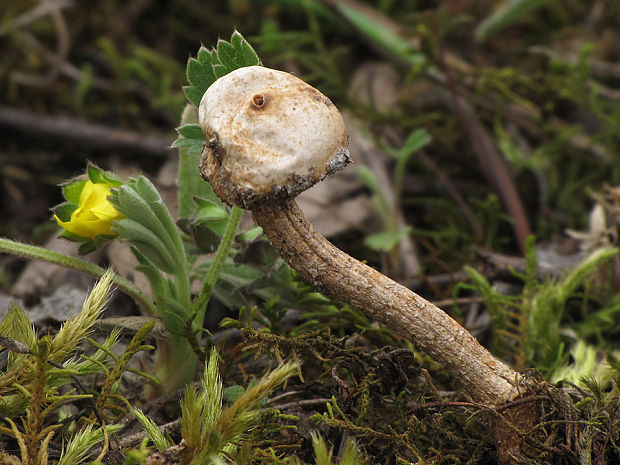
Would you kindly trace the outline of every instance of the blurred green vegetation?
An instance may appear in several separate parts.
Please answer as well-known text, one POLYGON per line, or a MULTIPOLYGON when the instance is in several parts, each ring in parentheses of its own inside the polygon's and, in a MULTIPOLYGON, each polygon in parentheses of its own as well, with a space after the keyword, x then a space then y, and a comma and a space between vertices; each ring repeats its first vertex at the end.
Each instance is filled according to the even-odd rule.
MULTIPOLYGON (((469 325, 483 343, 520 369, 535 369, 533 376, 561 383, 540 394, 549 400, 543 416, 549 422, 528 437, 532 456, 556 464, 618 460, 617 430, 619 309, 620 269, 613 247, 619 245, 620 196, 620 6, 612 1, 479 0, 388 0, 348 1, 290 0, 167 1, 145 0, 100 2, 87 5, 66 1, 3 0, 0 14, 0 104, 38 115, 64 116, 129 130, 147 137, 162 135, 172 142, 185 102, 185 64, 201 43, 208 47, 239 29, 267 66, 294 72, 329 96, 368 137, 396 195, 387 198, 377 174, 354 152, 361 190, 374 199, 375 234, 352 231, 334 239, 364 260, 419 288, 469 325), (393 260, 405 238, 414 242, 424 279, 411 278, 393 260), (365 66, 380 63, 394 72, 395 84, 385 75, 365 66), (568 437, 560 449, 546 443, 568 437), (549 251, 553 252, 550 272, 544 268, 549 251), (515 266, 507 257, 527 257, 515 266), (565 266, 559 256, 577 258, 565 266), (432 277, 448 275, 439 285, 432 277), (527 231, 536 237, 526 244, 527 231), (590 251, 599 254, 584 262, 590 251)), ((300 357, 304 362, 307 397, 332 400, 316 406, 314 420, 332 442, 353 435, 371 463, 495 463, 488 426, 436 366, 406 342, 390 336, 347 307, 328 301, 267 252, 261 265, 273 273, 266 286, 255 286, 260 276, 251 264, 226 262, 224 273, 228 278, 215 294, 236 309, 245 303, 238 290, 252 287, 261 304, 225 321, 227 327, 240 329, 246 338, 245 355, 223 353, 227 367, 265 352, 276 359, 300 357), (291 308, 304 310, 303 325, 287 329, 285 314, 291 308), (353 330, 363 335, 362 342, 351 339, 353 330)), ((86 157, 104 166, 109 154, 13 132, 0 122, 0 234, 39 242, 50 233, 43 225, 54 201, 55 184, 83 169, 86 157)), ((305 461, 312 461, 310 442, 292 434, 285 443, 305 461)), ((150 174, 155 173, 163 160, 136 156, 127 157, 150 174)), ((0 262, 0 282, 7 285, 19 266, 0 262)), ((281 454, 256 463, 287 463, 281 454)))
POLYGON ((40 113, 69 115, 138 131, 171 133, 183 107, 184 63, 199 43, 210 44, 238 29, 252 42, 267 66, 292 70, 330 96, 339 105, 364 122, 388 154, 399 147, 411 132, 423 129, 434 139, 427 152, 460 192, 484 228, 486 220, 497 224, 499 234, 476 236, 457 205, 449 199, 417 157, 406 160, 407 173, 427 177, 423 192, 411 192, 412 176, 405 176, 402 204, 414 235, 439 238, 446 229, 458 240, 448 247, 442 242, 440 249, 449 261, 468 245, 482 244, 508 251, 515 248, 509 217, 489 217, 478 208, 497 193, 476 162, 461 116, 451 107, 449 84, 435 85, 441 76, 449 78, 458 92, 468 100, 507 161, 534 232, 541 241, 570 228, 583 228, 592 202, 587 190, 599 190, 604 182, 614 186, 620 179, 620 165, 616 161, 620 120, 615 90, 619 77, 612 60, 618 56, 613 2, 602 2, 597 10, 582 2, 512 1, 491 12, 491 2, 429 2, 415 1, 337 2, 333 5, 318 0, 197 2, 112 2, 85 8, 62 2, 54 15, 34 1, 6 0, 0 18, 0 86, 5 104, 40 113), (351 79, 363 64, 377 60, 394 65, 400 77, 398 100, 388 108, 364 101, 351 89, 351 79), (385 130, 397 132, 386 141, 385 130))

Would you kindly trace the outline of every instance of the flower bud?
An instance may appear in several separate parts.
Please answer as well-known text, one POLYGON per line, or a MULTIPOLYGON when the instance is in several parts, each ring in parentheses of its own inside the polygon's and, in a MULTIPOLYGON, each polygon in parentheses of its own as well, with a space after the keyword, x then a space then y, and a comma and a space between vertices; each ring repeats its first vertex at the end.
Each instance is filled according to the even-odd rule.
POLYGON ((79 201, 77 205, 71 204, 64 204, 64 206, 70 208, 61 208, 57 209, 54 216, 59 225, 72 234, 81 238, 90 239, 103 235, 113 235, 112 229, 113 221, 124 218, 112 205, 107 199, 110 194, 110 189, 112 185, 104 182, 100 183, 95 183, 90 180, 83 182, 83 186, 79 195, 79 201), (71 208, 75 207, 68 218, 68 210, 73 209, 71 208))

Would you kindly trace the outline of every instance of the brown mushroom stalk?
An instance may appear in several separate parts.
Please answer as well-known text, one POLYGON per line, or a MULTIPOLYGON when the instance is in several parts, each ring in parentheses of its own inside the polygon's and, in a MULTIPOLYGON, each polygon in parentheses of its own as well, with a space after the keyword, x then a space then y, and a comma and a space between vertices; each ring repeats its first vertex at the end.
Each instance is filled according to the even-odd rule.
POLYGON ((439 308, 410 290, 339 250, 313 229, 293 199, 299 193, 350 162, 346 131, 341 114, 326 96, 293 75, 257 66, 239 69, 217 80, 205 93, 199 109, 200 124, 207 138, 201 161, 201 173, 212 185, 215 191, 225 202, 251 210, 256 223, 261 226, 276 251, 306 279, 322 292, 347 303, 409 340, 443 366, 474 400, 490 407, 500 406, 517 398, 524 379, 479 344, 471 334, 439 308))
POLYGON ((409 340, 441 365, 465 387, 474 400, 489 406, 497 406, 516 398, 519 375, 488 352, 471 334, 439 308, 410 290, 338 249, 317 232, 306 219, 294 199, 280 203, 271 203, 255 207, 252 211, 253 218, 262 228, 279 255, 315 287, 322 292, 345 302, 409 340))

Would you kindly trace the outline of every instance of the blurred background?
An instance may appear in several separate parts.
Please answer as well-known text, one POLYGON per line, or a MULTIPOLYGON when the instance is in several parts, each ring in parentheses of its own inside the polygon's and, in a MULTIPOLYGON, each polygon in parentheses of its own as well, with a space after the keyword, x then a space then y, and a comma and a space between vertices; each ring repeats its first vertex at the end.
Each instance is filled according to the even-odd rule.
MULTIPOLYGON (((561 418, 540 429, 539 458, 562 451, 568 463, 581 463, 592 454, 617 459, 618 389, 608 381, 620 373, 620 259, 612 252, 575 269, 591 252, 619 244, 620 211, 620 2, 616 0, 345 0, 123 0, 0 0, 0 235, 75 255, 78 245, 57 239, 59 229, 49 210, 63 200, 58 185, 84 172, 88 161, 123 176, 147 175, 156 185, 171 210, 175 212, 178 152, 171 148, 185 103, 186 60, 239 30, 268 67, 293 72, 326 94, 345 115, 353 164, 303 194, 298 201, 312 224, 336 245, 438 304, 517 371, 532 368, 544 379, 586 383, 590 392, 578 391, 579 411, 557 396, 546 419, 561 418)), ((325 299, 279 262, 263 239, 243 244, 209 304, 206 327, 223 340, 229 334, 218 326, 223 316, 236 317, 241 306, 260 306, 260 319, 247 314, 238 326, 259 324, 261 333, 292 337, 293 356, 303 358, 305 383, 288 386, 300 398, 316 403, 300 416, 299 436, 278 435, 277 441, 308 444, 311 413, 321 413, 333 394, 355 424, 324 429, 336 445, 352 431, 373 463, 395 463, 396 455, 413 464, 415 448, 435 463, 494 463, 486 425, 474 411, 440 404, 443 399, 466 401, 443 371, 406 341, 399 339, 345 306, 325 299), (300 333, 311 349, 296 353, 300 333), (363 426, 382 432, 364 438, 363 426)), ((53 266, 2 254, 0 258, 0 313, 18 299, 39 329, 59 326, 71 309, 79 309, 91 278, 53 266)), ((144 289, 148 287, 126 245, 115 241, 87 259, 113 267, 144 289)), ((228 368, 244 384, 248 373, 264 373, 240 345, 224 353, 228 368)), ((119 292, 111 315, 137 315, 140 310, 119 292)), ((242 228, 252 226, 248 215, 242 228)))
MULTIPOLYGON (((184 104, 185 64, 203 43, 208 48, 238 29, 252 44, 266 66, 294 72, 329 96, 346 116, 355 163, 335 180, 313 188, 301 202, 311 221, 334 242, 404 283, 420 286, 420 274, 437 277, 425 283, 449 286, 437 295, 447 297, 464 264, 497 260, 504 266, 510 256, 523 256, 526 236, 535 233, 540 252, 551 259, 551 267, 565 267, 572 255, 596 244, 614 242, 619 207, 618 201, 620 125, 620 7, 618 1, 560 1, 420 0, 330 1, 326 0, 232 1, 145 0, 88 2, 73 0, 2 0, 0 14, 0 235, 41 244, 56 234, 57 226, 51 221, 49 208, 62 201, 58 184, 83 171, 88 160, 121 173, 145 172, 162 187, 174 190, 176 153, 170 149, 184 104)), ((7 286, 22 268, 22 261, 2 258, 0 284, 7 286)))

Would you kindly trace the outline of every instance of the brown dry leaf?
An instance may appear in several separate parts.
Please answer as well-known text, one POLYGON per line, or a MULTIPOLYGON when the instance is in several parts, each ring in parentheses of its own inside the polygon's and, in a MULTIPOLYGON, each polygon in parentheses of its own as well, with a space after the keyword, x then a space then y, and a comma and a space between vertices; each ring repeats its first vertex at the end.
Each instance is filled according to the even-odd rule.
MULTIPOLYGON (((345 120, 350 131, 350 148, 352 154, 357 154, 361 163, 368 165, 377 178, 383 196, 390 205, 395 202, 391 178, 389 173, 388 160, 381 152, 371 137, 363 132, 361 128, 363 123, 352 120, 349 115, 345 113, 345 120)), ((418 275, 421 268, 415 244, 411 237, 407 236, 399 243, 398 262, 397 266, 402 279, 408 280, 418 275)), ((398 211, 396 220, 399 228, 405 227, 406 223, 402 211, 398 211)), ((377 218, 377 213, 372 205, 369 212, 369 217, 377 218)), ((379 227, 371 232, 380 232, 379 227)))
POLYGON ((582 250, 590 251, 602 247, 617 246, 619 242, 618 239, 620 235, 620 187, 612 187, 606 186, 601 193, 592 194, 597 203, 592 209, 589 216, 589 227, 587 232, 582 232, 569 229, 565 231, 568 236, 579 241, 582 250))
POLYGON ((115 240, 110 242, 106 248, 107 256, 110 264, 119 275, 132 282, 143 292, 148 296, 151 296, 151 292, 149 282, 143 273, 136 271, 136 267, 140 264, 131 251, 129 244, 119 240, 115 240))
POLYGON ((63 284, 56 289, 51 295, 42 298, 40 304, 29 309, 25 309, 26 313, 33 324, 38 325, 47 320, 54 320, 59 322, 63 322, 75 317, 80 313, 88 293, 86 289, 77 287, 72 284, 63 284))
POLYGON ((384 62, 370 62, 361 65, 356 71, 351 80, 350 86, 352 94, 362 103, 369 105, 378 111, 383 112, 387 111, 395 105, 399 99, 399 93, 400 76, 393 66, 384 62))
MULTIPOLYGON (((378 111, 387 111, 397 105, 400 98, 400 78, 397 72, 391 65, 381 62, 373 62, 364 64, 358 68, 351 81, 351 89, 358 100, 371 106, 378 111)), ((373 172, 378 180, 382 195, 390 205, 395 204, 395 199, 389 165, 391 161, 378 147, 364 123, 355 119, 349 112, 344 112, 345 121, 349 132, 351 153, 359 162, 367 165, 373 172)), ((419 274, 421 267, 414 242, 408 235, 399 244, 399 250, 395 257, 394 270, 389 271, 398 275, 406 281, 419 274)), ((399 228, 405 226, 404 214, 398 210, 396 221, 399 228)), ((371 215, 376 216, 374 208, 371 215)))
MULTIPOLYGON (((373 214, 373 208, 371 200, 368 195, 360 193, 362 187, 354 168, 349 168, 331 175, 325 180, 299 195, 296 200, 310 222, 317 231, 326 237, 333 237, 344 233, 348 231, 364 229, 364 225, 373 214)), ((353 151, 351 156, 356 157, 353 151)))
MULTIPOLYGON (((95 324, 98 332, 105 334, 110 333, 113 329, 118 328, 123 329, 123 336, 132 336, 136 334, 138 330, 151 321, 154 317, 144 316, 125 316, 121 317, 117 317, 105 318, 97 320, 95 324)), ((170 334, 166 329, 161 321, 157 320, 155 326, 148 336, 159 338, 167 338, 170 334)))
MULTIPOLYGON (((343 114, 347 128, 351 156, 354 163, 343 171, 332 174, 325 180, 297 197, 297 202, 312 225, 324 236, 331 237, 353 230, 362 230, 369 233, 369 223, 376 222, 376 214, 370 197, 362 192, 363 186, 356 173, 356 167, 367 163, 366 159, 368 150, 369 138, 353 125, 350 117, 345 110, 343 114)), ((384 62, 370 62, 360 66, 351 81, 351 87, 357 99, 383 112, 396 104, 399 98, 399 75, 393 66, 384 62)), ((383 184, 390 185, 389 178, 385 175, 383 184)), ((372 150, 377 150, 371 140, 372 150)), ((405 256, 411 256, 408 250, 405 256)), ((380 153, 374 156, 382 157, 380 153)), ((415 274, 415 268, 410 272, 415 274)))

